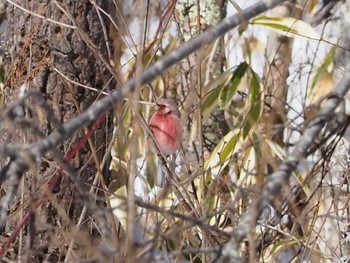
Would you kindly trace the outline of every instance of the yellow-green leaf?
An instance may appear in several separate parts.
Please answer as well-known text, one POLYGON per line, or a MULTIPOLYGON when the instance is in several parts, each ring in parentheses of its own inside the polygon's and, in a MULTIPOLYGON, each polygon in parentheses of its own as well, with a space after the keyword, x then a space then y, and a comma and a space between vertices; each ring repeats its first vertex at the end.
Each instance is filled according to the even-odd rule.
POLYGON ((212 178, 216 178, 217 175, 225 168, 234 152, 237 141, 237 140, 239 133, 239 129, 236 129, 231 131, 222 138, 218 144, 214 149, 207 160, 204 165, 205 170, 209 170, 210 168, 210 171, 212 178))
POLYGON ((311 86, 308 90, 308 98, 311 100, 316 100, 324 95, 329 92, 333 85, 332 77, 331 76, 331 72, 334 60, 335 60, 336 47, 332 47, 323 60, 321 64, 317 70, 312 80, 312 82, 311 86))
POLYGON ((227 82, 231 79, 233 74, 233 71, 234 70, 230 69, 223 73, 215 79, 210 82, 206 85, 204 86, 203 91, 208 92, 203 101, 201 105, 202 109, 203 120, 204 119, 206 119, 214 108, 217 106, 220 92, 223 86, 225 86, 227 82))
POLYGON ((248 115, 248 116, 243 127, 243 139, 247 136, 258 121, 261 115, 262 111, 262 106, 260 82, 258 75, 252 70, 251 69, 252 76, 250 84, 250 94, 249 98, 250 104, 250 109, 248 115))
POLYGON ((251 86, 250 97, 251 105, 250 115, 250 119, 254 120, 252 121, 256 121, 259 119, 261 112, 261 105, 262 101, 261 100, 261 96, 260 83, 258 75, 253 71, 252 72, 251 86))
POLYGON ((229 105, 232 100, 234 95, 236 92, 239 85, 249 66, 246 62, 242 62, 234 71, 230 82, 221 89, 219 99, 219 104, 221 108, 225 108, 229 105))
POLYGON ((317 40, 321 39, 320 34, 309 24, 301 20, 296 19, 291 17, 273 17, 261 16, 251 21, 251 24, 267 27, 276 32, 283 35, 283 36, 305 38, 313 40, 317 40))

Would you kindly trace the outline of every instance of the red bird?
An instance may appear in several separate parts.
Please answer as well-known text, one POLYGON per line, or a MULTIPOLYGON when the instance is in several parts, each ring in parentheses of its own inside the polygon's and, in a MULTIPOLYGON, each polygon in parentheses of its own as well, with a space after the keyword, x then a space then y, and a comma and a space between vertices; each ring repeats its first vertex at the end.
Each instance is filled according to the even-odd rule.
POLYGON ((181 142, 182 129, 181 128, 180 113, 174 101, 170 99, 162 99, 156 106, 156 110, 149 122, 150 128, 154 136, 160 147, 161 152, 166 156, 170 155, 178 149, 181 142))
MULTIPOLYGON (((179 147, 181 143, 182 137, 182 129, 181 124, 180 113, 177 107, 175 102, 171 99, 163 99, 157 103, 155 112, 150 119, 149 124, 151 131, 160 148, 161 153, 166 157, 176 152, 179 147)), ((160 164, 158 164, 158 168, 155 184, 158 186, 163 187, 165 182, 164 178, 164 174, 161 168, 160 164)), ((157 149, 155 148, 152 141, 150 138, 148 141, 149 145, 151 145, 153 149, 157 149)))

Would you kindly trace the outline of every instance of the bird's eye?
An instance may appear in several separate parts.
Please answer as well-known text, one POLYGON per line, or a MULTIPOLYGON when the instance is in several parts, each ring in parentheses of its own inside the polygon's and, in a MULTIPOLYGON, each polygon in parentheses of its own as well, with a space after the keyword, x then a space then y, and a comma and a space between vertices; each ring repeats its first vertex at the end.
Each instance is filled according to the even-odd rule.
POLYGON ((159 104, 156 105, 156 110, 163 110, 165 107, 165 105, 159 104))

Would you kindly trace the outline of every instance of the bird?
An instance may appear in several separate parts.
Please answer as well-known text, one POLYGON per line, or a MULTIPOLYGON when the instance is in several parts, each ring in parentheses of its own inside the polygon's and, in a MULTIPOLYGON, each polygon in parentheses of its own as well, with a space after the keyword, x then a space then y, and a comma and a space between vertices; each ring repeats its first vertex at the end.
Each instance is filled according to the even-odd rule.
MULTIPOLYGON (((150 129, 153 134, 154 138, 159 146, 159 149, 155 146, 151 138, 148 139, 148 143, 151 147, 151 149, 164 157, 168 157, 176 152, 179 148, 181 144, 182 138, 182 134, 181 119, 180 112, 176 104, 175 100, 167 98, 161 100, 156 104, 155 111, 149 121, 149 125, 150 129)), ((155 183, 158 186, 164 186, 164 174, 161 168, 158 164, 158 171, 155 183)))

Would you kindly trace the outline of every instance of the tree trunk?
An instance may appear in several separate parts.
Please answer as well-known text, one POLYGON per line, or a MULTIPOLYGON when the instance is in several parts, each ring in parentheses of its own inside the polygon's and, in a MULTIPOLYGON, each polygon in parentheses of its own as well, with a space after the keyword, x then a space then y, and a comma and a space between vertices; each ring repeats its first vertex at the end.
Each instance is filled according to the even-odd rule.
MULTIPOLYGON (((88 107, 101 95, 101 91, 112 87, 115 83, 110 81, 111 75, 100 58, 109 56, 106 37, 109 28, 100 11, 88 0, 72 1, 68 0, 60 1, 40 0, 34 1, 20 0, 21 9, 8 3, 7 16, 8 23, 6 38, 9 55, 5 61, 6 69, 5 97, 7 106, 16 102, 23 111, 14 116, 8 116, 12 123, 6 131, 8 141, 12 140, 22 144, 37 141, 59 128, 60 124, 75 116, 88 107), (39 97, 32 96, 20 104, 19 99, 32 92, 39 92, 39 97), (20 119, 29 121, 24 125, 19 125, 20 119), (88 39, 82 37, 85 33, 88 39), (18 123, 15 128, 14 123, 18 123)), ((80 215, 83 205, 93 208, 97 205, 88 201, 88 192, 104 154, 112 123, 108 115, 105 120, 91 136, 92 141, 81 148, 70 163, 73 173, 62 175, 53 188, 47 203, 39 209, 31 199, 40 198, 37 192, 44 187, 48 187, 46 183, 61 163, 60 159, 69 154, 74 147, 85 135, 82 130, 69 140, 61 144, 59 149, 54 149, 42 161, 38 170, 33 163, 30 171, 23 177, 24 183, 15 196, 9 208, 9 215, 17 215, 11 220, 7 220, 4 230, 9 233, 25 212, 15 213, 16 209, 29 201, 30 205, 25 210, 33 210, 33 218, 35 217, 33 242, 22 244, 20 239, 18 249, 24 261, 32 258, 33 262, 41 262, 46 258, 47 262, 58 262, 65 255, 66 242, 74 236, 63 238, 65 234, 72 232, 74 224, 80 215), (92 158, 95 152, 98 158, 92 158)), ((87 235, 87 228, 93 220, 88 220, 80 234, 87 238, 75 240, 78 247, 85 248, 91 245, 87 235)), ((110 1, 97 0, 96 5, 105 10, 110 11, 110 1)), ((7 187, 3 184, 2 190, 6 195, 7 187)), ((103 174, 107 176, 107 168, 103 174)), ((76 256, 81 252, 76 251, 76 256)))

